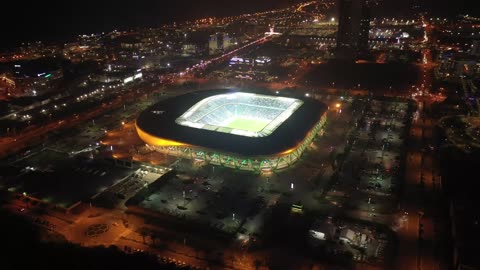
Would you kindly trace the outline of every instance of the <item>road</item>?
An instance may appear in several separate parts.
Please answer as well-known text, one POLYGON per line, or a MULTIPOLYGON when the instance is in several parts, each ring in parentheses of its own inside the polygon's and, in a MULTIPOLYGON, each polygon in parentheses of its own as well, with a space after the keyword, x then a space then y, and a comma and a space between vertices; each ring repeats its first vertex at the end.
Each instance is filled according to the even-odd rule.
MULTIPOLYGON (((398 231, 399 239, 399 253, 397 265, 398 269, 416 269, 435 270, 440 269, 441 262, 435 253, 437 238, 435 234, 436 227, 442 225, 435 223, 434 219, 440 212, 436 204, 441 189, 441 185, 435 176, 437 170, 434 160, 434 153, 429 145, 432 141, 435 120, 429 117, 426 113, 433 102, 437 101, 437 97, 431 95, 429 91, 433 77, 431 55, 429 50, 424 50, 423 76, 417 87, 414 96, 418 103, 418 109, 412 123, 409 136, 409 144, 407 148, 407 155, 404 191, 400 205, 401 212, 406 220, 406 224, 398 231)), ((428 42, 427 35, 424 42, 428 42)))

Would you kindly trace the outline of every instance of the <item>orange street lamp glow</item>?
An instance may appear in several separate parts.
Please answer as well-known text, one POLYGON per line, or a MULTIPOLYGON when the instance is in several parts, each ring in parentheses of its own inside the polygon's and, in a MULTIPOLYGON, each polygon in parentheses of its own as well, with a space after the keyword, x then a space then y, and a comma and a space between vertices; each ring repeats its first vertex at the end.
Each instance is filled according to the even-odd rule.
POLYGON ((184 143, 166 139, 156 137, 142 130, 137 126, 136 125, 137 132, 140 138, 145 142, 150 145, 155 146, 188 146, 190 145, 184 143))
POLYGON ((338 108, 342 107, 341 106, 341 104, 340 103, 336 103, 335 107, 338 108))

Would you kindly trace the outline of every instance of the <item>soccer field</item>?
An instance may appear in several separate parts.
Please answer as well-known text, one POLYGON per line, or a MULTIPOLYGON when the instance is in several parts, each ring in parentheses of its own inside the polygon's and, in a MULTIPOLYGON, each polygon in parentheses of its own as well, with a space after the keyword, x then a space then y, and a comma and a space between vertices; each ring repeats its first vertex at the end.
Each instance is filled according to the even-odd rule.
POLYGON ((228 127, 234 129, 244 130, 254 132, 258 132, 262 130, 266 125, 268 125, 269 121, 256 120, 243 118, 239 118, 235 117, 231 122, 226 125, 228 127))

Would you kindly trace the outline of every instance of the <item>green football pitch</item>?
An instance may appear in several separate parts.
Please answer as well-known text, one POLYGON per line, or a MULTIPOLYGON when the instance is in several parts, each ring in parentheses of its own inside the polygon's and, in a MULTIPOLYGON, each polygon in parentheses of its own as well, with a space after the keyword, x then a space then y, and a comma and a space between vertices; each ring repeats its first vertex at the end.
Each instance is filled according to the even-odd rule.
POLYGON ((226 127, 234 129, 244 130, 254 132, 258 132, 262 130, 269 122, 269 121, 256 120, 241 118, 234 118, 231 122, 226 125, 226 127))

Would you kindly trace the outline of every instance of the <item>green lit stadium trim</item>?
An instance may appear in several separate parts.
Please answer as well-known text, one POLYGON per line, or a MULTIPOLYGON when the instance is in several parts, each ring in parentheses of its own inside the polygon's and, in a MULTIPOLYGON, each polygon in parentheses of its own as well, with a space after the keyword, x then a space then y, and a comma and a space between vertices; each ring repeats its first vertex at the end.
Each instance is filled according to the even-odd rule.
POLYGON ((260 157, 247 157, 233 154, 218 152, 193 146, 149 146, 158 151, 173 156, 200 161, 216 165, 242 170, 258 172, 263 171, 274 171, 288 167, 295 163, 317 135, 322 136, 324 132, 324 128, 327 120, 326 114, 324 114, 315 126, 308 133, 303 141, 298 145, 296 147, 283 152, 276 155, 260 157))
POLYGON ((256 172, 275 171, 291 166, 301 158, 302 153, 306 150, 317 135, 322 136, 327 119, 327 106, 318 100, 298 95, 292 95, 288 97, 281 97, 264 91, 250 92, 241 92, 229 89, 212 89, 212 90, 193 92, 160 101, 140 113, 136 121, 136 128, 139 136, 146 144, 148 148, 173 156, 189 159, 202 163, 207 163, 236 169, 256 172), (197 127, 181 124, 189 121, 203 125, 197 127))

